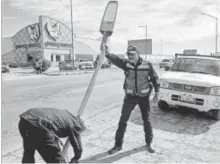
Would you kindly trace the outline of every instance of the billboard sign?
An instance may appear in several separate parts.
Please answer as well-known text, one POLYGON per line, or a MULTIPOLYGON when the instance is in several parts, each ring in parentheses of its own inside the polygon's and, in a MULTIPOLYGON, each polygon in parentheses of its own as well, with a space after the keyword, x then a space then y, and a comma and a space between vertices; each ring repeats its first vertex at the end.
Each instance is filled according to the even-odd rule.
POLYGON ((128 40, 128 46, 136 46, 139 50, 141 55, 142 54, 152 54, 152 39, 140 39, 138 40, 128 40))
POLYGON ((183 52, 183 54, 189 55, 193 55, 197 54, 197 49, 185 49, 183 52))

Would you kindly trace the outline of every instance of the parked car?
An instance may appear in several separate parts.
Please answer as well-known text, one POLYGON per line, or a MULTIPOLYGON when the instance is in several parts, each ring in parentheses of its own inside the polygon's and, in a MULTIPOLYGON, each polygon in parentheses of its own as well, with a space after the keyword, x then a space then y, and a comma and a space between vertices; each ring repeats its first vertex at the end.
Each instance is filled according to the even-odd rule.
POLYGON ((94 66, 93 62, 89 61, 84 61, 80 63, 79 68, 82 69, 94 69, 94 66))
POLYGON ((73 62, 71 61, 63 61, 59 62, 59 69, 60 71, 67 70, 74 70, 73 62))
POLYGON ((1 65, 2 73, 9 73, 10 72, 9 69, 9 64, 8 66, 7 62, 2 62, 2 67, 1 65))
POLYGON ((174 59, 163 59, 159 64, 160 69, 161 68, 164 68, 169 67, 169 68, 173 65, 174 61, 174 59))
POLYGON ((184 55, 185 56, 179 56, 174 63, 171 68, 171 69, 166 72, 161 76, 160 81, 160 92, 158 105, 160 109, 167 110, 172 106, 192 108, 199 110, 197 111, 208 112, 215 120, 220 120, 220 58, 216 57, 196 55, 192 55, 188 56, 184 55))

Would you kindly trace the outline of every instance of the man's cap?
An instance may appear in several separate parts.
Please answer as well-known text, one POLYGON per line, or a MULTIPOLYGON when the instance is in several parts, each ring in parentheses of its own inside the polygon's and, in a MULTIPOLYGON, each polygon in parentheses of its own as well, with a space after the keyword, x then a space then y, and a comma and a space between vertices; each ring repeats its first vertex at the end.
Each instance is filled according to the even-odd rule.
POLYGON ((135 54, 135 52, 139 53, 139 51, 137 47, 135 46, 131 46, 133 45, 129 46, 128 45, 127 52, 134 52, 135 54))

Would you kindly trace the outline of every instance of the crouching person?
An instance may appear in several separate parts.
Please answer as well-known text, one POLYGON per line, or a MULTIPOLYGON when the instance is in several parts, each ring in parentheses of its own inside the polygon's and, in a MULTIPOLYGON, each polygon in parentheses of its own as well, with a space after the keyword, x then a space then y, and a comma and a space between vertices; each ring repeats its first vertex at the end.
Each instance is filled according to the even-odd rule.
POLYGON ((51 108, 34 108, 27 111, 20 115, 19 128, 20 133, 23 139, 23 145, 24 151, 22 161, 22 163, 35 163, 34 155, 36 149, 46 163, 64 163, 66 162, 64 158, 61 153, 61 149, 59 143, 61 138, 69 137, 70 142, 73 148, 75 155, 70 161, 77 163, 81 156, 82 152, 81 135, 80 137, 81 132, 85 130, 85 126, 82 119, 78 117, 76 117, 66 110, 62 110, 51 108))

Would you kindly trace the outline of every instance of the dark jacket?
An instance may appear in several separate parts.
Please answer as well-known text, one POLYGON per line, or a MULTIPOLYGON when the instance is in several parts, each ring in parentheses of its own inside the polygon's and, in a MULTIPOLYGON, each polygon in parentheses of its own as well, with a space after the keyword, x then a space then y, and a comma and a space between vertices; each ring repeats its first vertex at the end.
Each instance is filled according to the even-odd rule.
POLYGON ((80 136, 80 132, 82 129, 81 125, 78 122, 76 117, 66 110, 62 110, 51 108, 32 108, 34 109, 30 109, 19 116, 29 122, 32 125, 36 127, 44 130, 49 133, 53 134, 56 138, 58 137, 62 138, 69 137, 70 141, 75 153, 76 158, 80 158, 82 151, 81 141, 80 136))
MULTIPOLYGON (((124 70, 125 74, 125 80, 124 87, 125 91, 126 89, 127 84, 126 83, 130 80, 126 79, 130 77, 127 76, 131 73, 135 75, 135 74, 137 75, 138 73, 138 71, 147 71, 148 76, 149 78, 148 82, 153 85, 154 89, 155 92, 159 92, 159 89, 158 76, 153 67, 151 63, 143 60, 142 58, 139 58, 138 62, 135 66, 134 64, 129 62, 129 60, 120 58, 117 56, 116 55, 107 53, 106 56, 107 60, 108 59, 114 64, 118 67, 124 70), (147 63, 149 69, 144 70, 139 69, 138 67, 142 65, 142 63, 147 63), (129 66, 130 65, 134 67, 132 68, 127 66, 129 66), (133 72, 135 73, 132 73, 133 72)), ((136 88, 136 92, 133 93, 137 93, 140 86, 138 86, 138 81, 141 79, 136 79, 140 76, 133 76, 135 77, 131 79, 135 80, 133 84, 135 85, 134 88, 136 88)))

